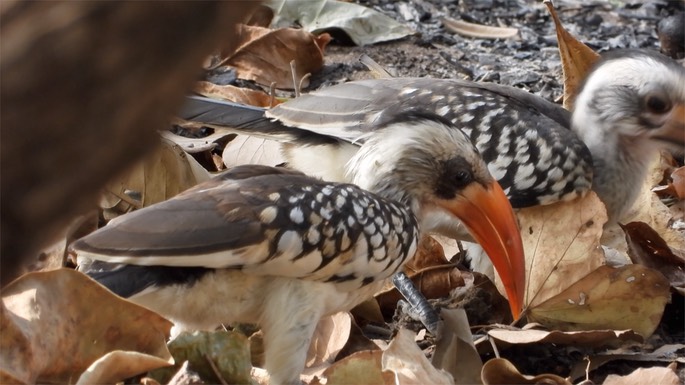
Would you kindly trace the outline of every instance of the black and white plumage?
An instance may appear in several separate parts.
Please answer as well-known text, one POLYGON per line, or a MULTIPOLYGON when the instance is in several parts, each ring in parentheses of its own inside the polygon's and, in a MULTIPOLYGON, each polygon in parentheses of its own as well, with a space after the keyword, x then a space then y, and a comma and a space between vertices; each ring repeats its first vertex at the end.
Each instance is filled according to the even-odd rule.
POLYGON ((114 291, 171 319, 179 329, 207 329, 220 323, 245 322, 261 324, 265 341, 265 363, 273 383, 297 383, 304 365, 306 352, 316 324, 322 316, 349 309, 368 298, 415 253, 420 233, 435 231, 447 221, 462 221, 485 249, 503 279, 513 311, 517 316, 522 305, 525 276, 522 243, 514 215, 508 200, 467 137, 445 120, 430 114, 407 113, 380 125, 351 159, 356 166, 349 176, 354 185, 324 181, 293 171, 256 165, 239 167, 163 202, 115 219, 108 225, 71 245, 81 259, 95 260, 82 265, 80 269, 114 291))
POLYGON ((571 127, 590 149, 594 164, 594 178, 593 189, 605 204, 611 223, 620 220, 633 205, 649 170, 649 166, 663 148, 682 154, 685 150, 685 67, 660 54, 646 51, 628 50, 607 54, 599 61, 586 79, 575 100, 571 127))
POLYGON ((356 81, 329 87, 292 100, 268 110, 253 108, 197 97, 189 98, 179 117, 209 125, 228 126, 248 134, 259 135, 283 141, 286 158, 292 167, 326 179, 344 181, 349 168, 348 162, 362 142, 371 136, 376 122, 393 118, 398 112, 415 109, 429 110, 450 120, 455 126, 467 133, 482 155, 491 173, 499 182, 515 208, 573 199, 584 194, 592 187, 607 205, 610 221, 618 220, 634 202, 641 181, 645 178, 646 166, 659 148, 666 146, 683 148, 685 144, 683 129, 684 78, 682 66, 660 54, 645 51, 623 50, 608 55, 596 65, 579 94, 572 114, 557 105, 519 89, 493 84, 444 79, 393 78, 356 81), (659 104, 665 110, 657 112, 650 109, 649 98, 658 95, 659 104))

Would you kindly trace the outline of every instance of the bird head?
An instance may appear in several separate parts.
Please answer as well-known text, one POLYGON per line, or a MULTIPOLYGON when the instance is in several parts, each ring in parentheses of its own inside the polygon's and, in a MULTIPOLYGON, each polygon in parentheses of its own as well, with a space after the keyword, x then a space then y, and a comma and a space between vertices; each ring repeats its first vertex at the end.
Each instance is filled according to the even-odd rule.
POLYGON ((416 216, 422 233, 440 232, 447 224, 461 221, 477 242, 481 244, 495 266, 506 289, 513 315, 517 318, 522 307, 525 279, 524 257, 522 243, 516 219, 508 199, 497 182, 490 174, 485 163, 467 136, 446 119, 433 114, 411 111, 398 115, 394 115, 388 120, 379 119, 379 127, 360 139, 364 144, 346 166, 348 177, 359 186, 383 196, 406 204, 416 216))
POLYGON ((626 151, 641 152, 665 147, 681 154, 685 148, 685 68, 676 62, 656 52, 629 50, 620 50, 606 55, 599 61, 586 79, 577 96, 573 116, 573 128, 592 150, 594 145, 608 149, 612 146, 618 146, 626 151))

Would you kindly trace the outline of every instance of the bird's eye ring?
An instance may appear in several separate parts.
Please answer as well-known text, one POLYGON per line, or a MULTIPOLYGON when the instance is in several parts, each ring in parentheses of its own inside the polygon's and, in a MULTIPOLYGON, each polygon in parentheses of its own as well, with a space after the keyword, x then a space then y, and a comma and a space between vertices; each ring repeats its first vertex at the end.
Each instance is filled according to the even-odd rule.
POLYGON ((645 105, 648 111, 655 114, 662 114, 668 112, 672 107, 670 100, 664 95, 657 93, 650 93, 645 98, 645 105))

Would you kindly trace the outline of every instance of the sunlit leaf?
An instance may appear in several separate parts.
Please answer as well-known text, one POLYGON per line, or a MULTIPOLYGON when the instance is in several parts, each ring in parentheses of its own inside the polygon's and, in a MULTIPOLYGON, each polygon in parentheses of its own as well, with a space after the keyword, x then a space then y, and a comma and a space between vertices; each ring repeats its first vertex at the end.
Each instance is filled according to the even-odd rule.
POLYGON ((564 330, 618 330, 631 329, 646 338, 652 334, 660 322, 665 306, 670 298, 669 283, 661 273, 640 265, 629 265, 619 268, 602 266, 554 297, 529 309, 529 320, 540 323, 551 329, 564 330))

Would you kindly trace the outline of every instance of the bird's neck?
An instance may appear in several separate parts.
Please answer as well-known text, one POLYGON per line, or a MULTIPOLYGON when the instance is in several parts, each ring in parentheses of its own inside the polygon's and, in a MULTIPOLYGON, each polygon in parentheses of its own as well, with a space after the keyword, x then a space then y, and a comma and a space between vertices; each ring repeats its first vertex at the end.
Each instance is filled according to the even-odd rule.
POLYGON ((621 134, 616 127, 603 127, 601 122, 594 120, 580 120, 577 116, 588 116, 588 114, 574 114, 573 129, 586 144, 592 155, 594 168, 593 189, 606 206, 609 219, 609 223, 620 221, 635 203, 653 161, 658 156, 659 150, 651 141, 640 137, 633 137, 621 134))

